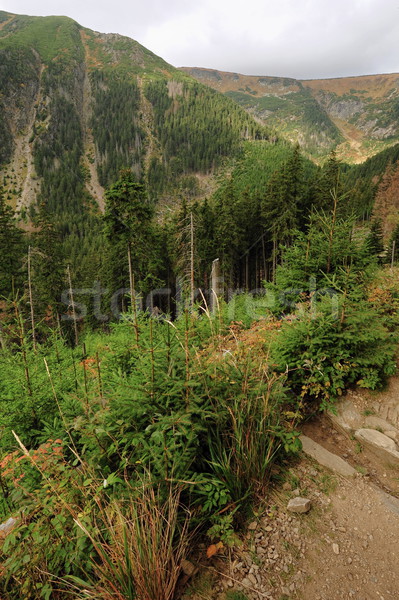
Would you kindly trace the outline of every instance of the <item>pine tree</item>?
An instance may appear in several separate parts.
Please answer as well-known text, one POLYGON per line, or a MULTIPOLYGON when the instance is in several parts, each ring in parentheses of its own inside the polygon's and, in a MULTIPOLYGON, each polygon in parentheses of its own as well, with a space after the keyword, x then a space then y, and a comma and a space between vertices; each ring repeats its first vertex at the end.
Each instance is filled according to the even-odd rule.
POLYGON ((215 244, 219 255, 214 258, 220 258, 221 269, 226 285, 230 286, 234 284, 234 270, 240 255, 240 250, 243 246, 243 229, 242 224, 239 218, 240 212, 239 200, 237 199, 232 181, 230 180, 215 202, 214 212, 215 218, 215 244))
MULTIPOLYGON (((323 167, 315 185, 315 209, 329 212, 334 202, 334 195, 340 198, 342 198, 344 194, 344 189, 341 174, 341 164, 337 157, 336 152, 332 150, 326 163, 323 167)), ((348 213, 348 208, 342 201, 340 204, 340 216, 348 213)))

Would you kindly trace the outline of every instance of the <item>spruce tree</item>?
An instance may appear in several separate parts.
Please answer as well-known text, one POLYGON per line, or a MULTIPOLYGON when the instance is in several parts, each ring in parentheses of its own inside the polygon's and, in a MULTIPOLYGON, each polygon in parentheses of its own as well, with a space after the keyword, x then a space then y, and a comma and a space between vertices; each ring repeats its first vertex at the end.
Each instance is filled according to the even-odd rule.
POLYGON ((374 219, 371 224, 369 234, 367 240, 369 250, 372 254, 377 256, 381 255, 384 251, 383 234, 383 230, 382 223, 381 219, 374 219))
POLYGON ((154 255, 152 242, 153 236, 152 222, 153 210, 148 200, 145 186, 136 180, 131 171, 125 169, 116 183, 109 188, 105 195, 104 233, 107 240, 107 248, 104 263, 105 282, 110 289, 112 294, 122 289, 128 289, 132 286, 129 274, 129 262, 131 267, 134 280, 134 286, 141 291, 145 290, 145 279, 154 278, 154 274, 148 271, 157 271, 157 265, 153 264, 154 255))

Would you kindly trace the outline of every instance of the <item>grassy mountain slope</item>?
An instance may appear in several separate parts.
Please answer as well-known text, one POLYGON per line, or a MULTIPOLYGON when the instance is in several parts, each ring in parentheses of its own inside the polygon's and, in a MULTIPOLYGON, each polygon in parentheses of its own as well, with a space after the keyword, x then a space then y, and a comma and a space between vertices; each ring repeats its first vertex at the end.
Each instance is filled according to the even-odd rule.
POLYGON ((319 80, 297 80, 288 78, 248 76, 207 69, 191 68, 183 68, 182 70, 215 89, 231 97, 263 123, 276 128, 292 141, 297 142, 315 159, 325 156, 334 147, 337 151, 339 156, 348 162, 359 163, 387 147, 396 143, 399 139, 399 74, 377 75, 319 80))

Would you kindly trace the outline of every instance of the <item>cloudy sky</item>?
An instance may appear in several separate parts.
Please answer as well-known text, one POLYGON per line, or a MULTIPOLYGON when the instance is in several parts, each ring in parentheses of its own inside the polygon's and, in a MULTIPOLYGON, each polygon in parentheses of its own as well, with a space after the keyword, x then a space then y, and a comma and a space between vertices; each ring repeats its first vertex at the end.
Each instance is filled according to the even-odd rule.
POLYGON ((116 32, 133 38, 175 66, 199 66, 256 75, 274 75, 301 78, 320 78, 380 73, 399 72, 399 0, 106 0, 0 0, 0 9, 22 14, 39 15, 61 14, 70 16, 86 27, 103 32, 116 32))

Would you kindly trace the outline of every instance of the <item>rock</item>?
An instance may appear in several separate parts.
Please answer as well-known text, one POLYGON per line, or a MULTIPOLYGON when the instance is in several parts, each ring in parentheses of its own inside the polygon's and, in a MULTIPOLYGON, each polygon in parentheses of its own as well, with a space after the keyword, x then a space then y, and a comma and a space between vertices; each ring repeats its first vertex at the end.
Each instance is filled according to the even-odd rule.
POLYGON ((392 465, 397 466, 399 465, 399 453, 396 444, 391 438, 380 432, 373 429, 363 428, 365 429, 360 429, 355 432, 355 438, 358 440, 385 461, 392 465))
POLYGON ((332 545, 333 552, 337 555, 341 552, 340 551, 338 544, 334 543, 332 545))
POLYGON ((6 536, 13 530, 17 523, 17 520, 11 517, 8 520, 0 525, 0 539, 5 539, 6 536))
POLYGON ((317 443, 312 440, 305 435, 301 435, 300 438, 302 444, 302 448, 304 452, 316 460, 320 464, 344 476, 356 476, 356 470, 340 457, 330 452, 317 443))
POLYGON ((384 431, 384 434, 394 440, 397 445, 399 444, 399 431, 397 430, 391 430, 387 431, 384 431))
POLYGON ((255 586, 257 585, 257 580, 253 573, 250 573, 248 576, 248 578, 252 585, 255 586))
POLYGON ((257 526, 257 522, 255 521, 254 521, 249 524, 248 529, 249 531, 253 531, 256 530, 257 526))
POLYGON ((198 571, 198 568, 193 565, 190 561, 183 559, 181 562, 181 568, 183 572, 186 576, 191 577, 198 571))
POLYGON ((335 408, 336 410, 336 415, 329 411, 328 415, 334 426, 345 433, 348 434, 357 429, 362 427, 364 419, 360 413, 349 399, 346 399, 336 404, 335 408))
POLYGON ((388 509, 392 512, 397 515, 399 515, 399 499, 395 497, 390 495, 383 491, 379 491, 381 497, 383 502, 388 509))
POLYGON ((311 503, 309 499, 300 497, 299 496, 290 500, 287 506, 287 510, 291 512, 302 513, 306 513, 310 510, 311 506, 311 503))
POLYGON ((397 434, 398 430, 392 425, 385 420, 379 417, 372 415, 365 417, 364 422, 364 427, 379 430, 383 432, 384 434, 388 435, 388 432, 392 432, 393 435, 397 434))

